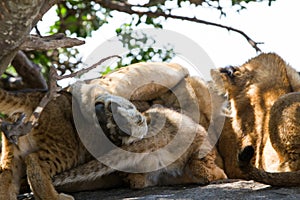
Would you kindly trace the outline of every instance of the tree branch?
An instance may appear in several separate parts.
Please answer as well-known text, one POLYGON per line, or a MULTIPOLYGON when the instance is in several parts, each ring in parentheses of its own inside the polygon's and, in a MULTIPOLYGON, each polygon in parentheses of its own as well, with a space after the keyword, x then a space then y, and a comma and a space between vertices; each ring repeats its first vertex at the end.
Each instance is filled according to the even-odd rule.
POLYGON ((58 81, 59 80, 68 78, 72 78, 76 76, 80 76, 95 68, 107 60, 111 59, 112 58, 121 58, 121 57, 117 55, 113 55, 102 59, 99 61, 95 63, 91 66, 87 68, 81 70, 73 73, 69 75, 60 76, 56 75, 58 81))
POLYGON ((75 38, 71 38, 67 37, 62 33, 58 33, 53 35, 42 37, 35 35, 30 35, 30 36, 26 38, 25 42, 20 46, 20 49, 25 51, 36 50, 47 50, 56 49, 60 47, 66 48, 67 47, 71 47, 81 45, 85 43, 84 41, 75 38))
POLYGON ((199 19, 195 17, 192 18, 188 17, 169 14, 159 11, 155 12, 147 11, 138 11, 133 9, 134 6, 125 2, 118 1, 102 0, 95 0, 95 2, 99 3, 101 6, 107 8, 121 12, 124 12, 130 14, 136 14, 139 16, 147 15, 147 16, 155 18, 157 17, 161 17, 177 19, 189 21, 217 27, 221 28, 226 29, 230 31, 236 32, 242 35, 247 41, 257 52, 261 52, 261 50, 258 46, 258 45, 263 43, 259 42, 256 42, 245 33, 242 31, 238 29, 227 26, 220 24, 203 20, 199 19))
POLYGON ((13 60, 12 63, 19 76, 22 76, 23 88, 43 89, 47 89, 47 84, 43 76, 42 76, 40 67, 34 63, 29 60, 25 54, 21 51, 19 51, 13 60))
POLYGON ((18 48, 24 41, 26 37, 29 33, 32 27, 32 23, 34 19, 39 13, 41 8, 45 1, 46 0, 30 0, 32 1, 25 0, 21 1, 17 0, 2 0, 0 4, 0 26, 2 31, 0 31, 0 73, 1 75, 14 57, 18 50, 18 48))
POLYGON ((36 26, 38 22, 39 21, 40 21, 45 13, 56 4, 60 4, 58 3, 65 1, 63 0, 47 0, 49 1, 45 1, 45 2, 41 8, 40 11, 33 21, 32 27, 36 26))

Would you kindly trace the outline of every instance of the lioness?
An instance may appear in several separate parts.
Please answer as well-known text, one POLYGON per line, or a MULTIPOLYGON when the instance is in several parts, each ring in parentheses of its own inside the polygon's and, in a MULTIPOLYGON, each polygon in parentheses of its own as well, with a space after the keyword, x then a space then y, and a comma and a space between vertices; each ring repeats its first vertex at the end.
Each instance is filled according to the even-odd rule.
MULTIPOLYGON (((282 178, 285 173, 272 176, 264 171, 273 172, 285 172, 296 171, 300 169, 300 121, 300 100, 298 91, 300 90, 300 78, 297 72, 287 64, 277 55, 273 53, 267 54, 263 53, 239 67, 229 67, 212 70, 211 74, 216 86, 220 92, 227 94, 230 103, 232 122, 232 127, 235 133, 241 140, 240 148, 245 149, 239 157, 245 173, 249 173, 248 178, 252 178, 258 181, 262 181, 269 184, 284 185, 299 184, 300 181, 291 180, 282 178), (260 170, 255 170, 255 168, 245 167, 250 160, 253 165, 260 170), (275 182, 274 177, 282 177, 275 182), (259 175, 252 175, 256 173, 263 173, 259 175), (252 150, 249 146, 253 146, 252 150), (245 170, 246 168, 251 171, 245 170)), ((293 177, 290 174, 289 178, 293 177)))

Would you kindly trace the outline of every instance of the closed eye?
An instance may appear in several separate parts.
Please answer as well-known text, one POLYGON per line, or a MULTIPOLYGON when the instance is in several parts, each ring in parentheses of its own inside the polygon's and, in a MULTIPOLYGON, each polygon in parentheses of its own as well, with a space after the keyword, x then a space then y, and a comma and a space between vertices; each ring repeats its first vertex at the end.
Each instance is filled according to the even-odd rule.
POLYGON ((221 68, 220 71, 221 73, 225 73, 226 74, 231 78, 235 77, 234 76, 234 73, 237 71, 235 67, 231 66, 227 66, 229 67, 221 68))
POLYGON ((137 121, 136 122, 138 125, 142 125, 144 121, 144 118, 142 116, 138 115, 137 117, 137 121))

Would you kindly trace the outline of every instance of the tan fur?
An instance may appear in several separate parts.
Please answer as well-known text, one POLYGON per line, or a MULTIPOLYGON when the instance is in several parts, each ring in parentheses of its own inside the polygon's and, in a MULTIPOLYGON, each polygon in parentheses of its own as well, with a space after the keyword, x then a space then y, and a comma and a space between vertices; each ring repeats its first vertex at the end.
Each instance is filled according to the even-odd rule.
MULTIPOLYGON (((69 198, 61 197, 53 188, 50 177, 65 170, 69 169, 83 162, 87 153, 76 136, 76 132, 70 121, 72 118, 72 113, 70 109, 71 103, 71 95, 64 93, 56 100, 51 101, 47 106, 41 116, 38 127, 34 128, 32 132, 26 136, 20 137, 18 147, 8 142, 4 135, 2 135, 3 145, 2 150, 0 179, 2 183, 0 187, 0 199, 15 199, 19 191, 21 177, 27 174, 31 186, 36 195, 36 199, 71 199, 69 198), (48 118, 54 114, 55 112, 55 118, 48 118), (64 124, 64 129, 59 125, 64 124), (25 162, 27 166, 25 167, 25 162)), ((20 101, 24 105, 19 111, 25 110, 28 115, 37 105, 42 96, 41 94, 33 95, 29 93, 28 96, 25 94, 17 94, 17 98, 25 96, 24 101, 20 101)), ((4 94, 7 96, 0 102, 8 101, 12 98, 12 94, 4 94)), ((9 109, 7 114, 11 114, 9 109)), ((8 110, 1 110, 4 112, 8 110)), ((1 93, 5 93, 3 90, 1 93)))
POLYGON ((151 100, 156 98, 167 91, 172 88, 188 75, 187 69, 178 64, 170 63, 138 63, 129 66, 131 67, 126 67, 122 68, 117 71, 110 74, 100 79, 95 79, 90 81, 89 83, 92 84, 100 85, 112 94, 117 95, 123 97, 127 99, 140 101, 147 100, 151 100))
POLYGON ((209 123, 213 125, 213 128, 216 133, 214 135, 219 138, 216 145, 217 153, 217 157, 215 162, 223 169, 226 174, 228 178, 235 179, 243 179, 247 178, 247 173, 242 172, 238 164, 238 159, 237 155, 241 148, 241 142, 242 138, 237 134, 234 131, 232 127, 232 119, 230 116, 230 111, 228 107, 228 103, 224 95, 224 93, 220 93, 216 86, 213 82, 208 82, 199 87, 199 84, 196 85, 198 90, 198 94, 205 94, 208 90, 210 94, 202 95, 196 95, 199 101, 199 105, 202 105, 201 112, 206 113, 205 116, 210 119, 209 123), (210 112, 214 111, 213 114, 210 112))
MULTIPOLYGON (((135 105, 146 113, 154 111, 151 108, 149 111, 150 105, 159 104, 173 109, 186 114, 192 118, 196 123, 200 122, 207 130, 211 116, 211 99, 207 85, 205 82, 198 78, 192 77, 187 77, 168 91, 155 99, 146 102, 142 101, 132 101, 135 105)), ((206 144, 207 148, 201 149, 202 156, 208 153, 208 155, 202 159, 197 168, 202 169, 208 168, 199 174, 199 178, 202 175, 202 179, 197 179, 193 181, 185 178, 187 174, 182 175, 182 165, 186 165, 185 157, 181 157, 183 163, 179 166, 177 161, 173 166, 178 172, 178 175, 167 175, 173 171, 169 168, 163 170, 164 177, 159 175, 163 172, 161 171, 155 171, 155 172, 143 175, 136 175, 141 183, 142 176, 145 185, 141 186, 131 183, 131 187, 139 188, 154 185, 193 183, 205 183, 200 181, 203 179, 210 180, 224 178, 226 178, 226 176, 221 168, 223 163, 217 151, 211 147, 209 143, 206 144), (152 177, 157 177, 156 180, 151 181, 152 177)), ((115 171, 109 168, 103 169, 103 164, 95 160, 92 161, 73 170, 64 173, 55 177, 54 183, 59 189, 71 191, 78 190, 80 189, 76 185, 83 185, 82 189, 94 189, 97 185, 92 185, 91 188, 84 186, 83 182, 96 182, 103 177, 104 174, 108 174, 115 171)), ((170 141, 168 134, 170 134, 170 127, 168 127, 155 136, 149 139, 144 139, 128 146, 128 150, 137 149, 141 152, 147 152, 154 148, 156 149, 169 143, 170 141), (159 146, 153 146, 153 144, 157 144, 159 146)), ((178 113, 162 107, 160 110, 155 109, 157 113, 161 115, 168 112, 167 118, 176 119, 176 115, 181 117, 185 115, 178 115, 178 113)), ((128 167, 132 165, 136 165, 134 160, 130 159, 127 160, 123 158, 121 164, 128 167)), ((185 116, 183 124, 190 123, 191 120, 185 116)), ((117 153, 116 155, 110 156, 118 161, 120 160, 117 153)), ((135 174, 130 174, 128 176, 130 180, 135 178, 135 174)), ((173 122, 173 128, 178 128, 178 124, 173 122)), ((165 160, 170 156, 163 156, 165 160)), ((184 130, 182 134, 188 134, 184 130)), ((88 85, 86 87, 90 88, 92 86, 88 85)), ((102 183, 97 187, 102 187, 102 183)), ((157 126, 156 122, 153 126, 157 126)), ((191 126, 199 126, 195 124, 191 126)), ((137 158, 141 160, 145 158, 137 158)), ((154 162, 154 158, 150 161, 154 162)))
MULTIPOLYGON (((240 138, 241 142, 238 146, 242 149, 249 145, 254 147, 255 153, 252 163, 262 172, 267 173, 265 171, 273 172, 298 171, 300 166, 299 151, 300 140, 299 131, 299 93, 290 93, 299 90, 300 82, 300 78, 296 71, 284 62, 278 55, 270 53, 271 54, 262 54, 250 60, 240 67, 224 68, 212 71, 212 76, 219 91, 227 93, 232 112, 232 127, 237 138, 240 138)), ((271 178, 267 183, 272 184, 279 181, 272 182, 271 178)), ((254 177, 252 172, 249 178, 254 177)), ((284 185, 287 181, 280 182, 284 185)), ((243 172, 248 174, 248 171, 243 172)))
POLYGON ((196 123, 188 117, 166 108, 161 107, 148 110, 144 113, 147 117, 154 125, 150 126, 148 135, 156 134, 149 138, 142 139, 131 144, 122 146, 124 150, 137 153, 145 153, 126 158, 117 151, 113 151, 102 157, 98 161, 94 160, 70 172, 55 177, 54 184, 63 187, 69 186, 70 182, 88 182, 108 174, 115 171, 115 170, 105 166, 100 162, 103 162, 110 166, 114 166, 118 168, 125 168, 135 167, 139 169, 147 168, 149 166, 153 166, 156 168, 164 168, 146 173, 141 173, 137 174, 133 173, 125 174, 127 180, 132 188, 142 188, 157 185, 169 185, 190 183, 206 184, 213 180, 223 179, 227 177, 222 170, 214 164, 215 159, 214 150, 204 157, 202 154, 205 149, 212 149, 209 143, 206 139, 207 135, 205 129, 196 123), (196 134, 192 143, 180 158, 169 165, 168 162, 174 156, 171 152, 167 151, 151 154, 147 153, 155 152, 171 142, 177 134, 180 139, 181 143, 176 144, 173 148, 178 148, 192 139, 195 132, 196 134), (156 125, 160 123, 162 119, 166 120, 163 128, 157 132, 158 127, 156 125))
MULTIPOLYGON (((72 112, 72 98, 69 92, 62 92, 56 100, 52 100, 45 108, 39 121, 39 125, 28 134, 19 138, 18 147, 8 142, 6 138, 2 136, 2 146, 0 180, 0 199, 14 200, 20 189, 20 179, 26 174, 32 190, 36 199, 73 199, 71 196, 57 193, 52 183, 52 177, 60 173, 73 169, 73 175, 79 176, 87 166, 94 174, 106 172, 93 167, 92 163, 99 165, 98 160, 93 160, 81 142, 74 127, 72 112)), ((142 187, 159 184, 194 183, 205 183, 209 181, 226 177, 223 171, 215 165, 215 157, 208 141, 204 140, 206 132, 198 123, 199 118, 192 115, 194 121, 188 117, 166 108, 153 110, 144 107, 146 114, 151 113, 164 116, 170 121, 158 135, 150 138, 135 142, 131 145, 125 142, 124 147, 134 151, 144 152, 151 151, 167 144, 173 137, 171 129, 177 130, 180 124, 176 120, 182 118, 191 127, 187 127, 178 135, 189 137, 185 130, 196 131, 197 135, 188 151, 174 163, 160 171, 147 174, 128 175, 127 179, 133 187, 142 187), (202 149, 209 154, 204 158, 202 149), (163 178, 159 175, 167 173, 163 178), (155 143, 159 146, 151 146, 155 143), (174 180, 169 182, 163 180, 174 180)), ((161 75, 159 85, 163 85, 163 87, 154 86, 155 95, 160 95, 152 97, 153 91, 139 100, 140 93, 147 92, 147 87, 152 88, 151 84, 144 86, 137 94, 132 91, 130 85, 122 85, 117 90, 115 86, 110 89, 109 85, 117 85, 118 78, 114 79, 114 74, 108 75, 102 86, 108 93, 96 89, 92 96, 95 98, 102 94, 117 93, 124 89, 128 92, 122 95, 134 94, 127 98, 140 105, 152 104, 157 101, 170 102, 167 107, 180 110, 181 106, 169 91, 169 87, 175 90, 184 106, 182 110, 188 115, 191 108, 199 107, 195 92, 190 85, 183 78, 187 76, 186 71, 178 65, 169 65, 161 64, 153 70, 147 68, 146 72, 154 78, 155 73, 161 75), (164 80, 172 75, 172 82, 164 80), (145 98, 152 102, 144 102, 145 98), (171 98, 164 97, 165 95, 171 98)), ((11 115, 17 112, 23 112, 29 117, 45 93, 40 92, 19 93, 13 94, 0 89, 0 104, 1 112, 11 115)), ((135 66, 122 71, 124 78, 130 82, 136 84, 143 74, 143 69, 137 71, 135 66)), ((116 181, 104 182, 98 179, 98 183, 104 187, 115 186, 122 182, 119 176, 114 173, 110 175, 116 181)), ((71 181, 71 184, 66 187, 68 191, 77 191, 81 189, 79 184, 71 181)), ((138 164, 124 158, 118 158, 115 164, 138 164)), ((158 165, 157 160, 148 160, 149 164, 158 165)), ((85 189, 90 189, 91 184, 87 183, 85 189)), ((163 159, 169 159, 167 155, 163 155, 163 159)), ((111 151, 112 156, 118 157, 111 151)), ((109 154, 105 159, 110 159, 109 154)), ((140 115, 137 110, 136 116, 140 115)))

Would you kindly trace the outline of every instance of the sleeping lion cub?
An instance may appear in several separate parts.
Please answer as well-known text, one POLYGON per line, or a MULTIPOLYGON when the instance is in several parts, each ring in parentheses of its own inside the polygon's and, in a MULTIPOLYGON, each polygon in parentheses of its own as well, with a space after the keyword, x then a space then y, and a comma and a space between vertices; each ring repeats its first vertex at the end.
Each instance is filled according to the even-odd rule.
POLYGON ((300 78, 297 72, 287 64, 278 55, 271 53, 267 54, 263 53, 238 67, 229 67, 212 70, 211 74, 216 86, 221 93, 227 94, 230 104, 233 130, 241 139, 241 149, 244 149, 239 156, 240 164, 244 172, 249 174, 248 178, 274 185, 300 185, 300 179, 295 177, 296 171, 300 170, 300 92, 300 78))
MULTIPOLYGON (((201 81, 189 77, 187 70, 179 65, 163 63, 139 63, 119 70, 88 84, 82 83, 78 89, 74 86, 72 91, 62 91, 57 98, 50 101, 44 109, 37 125, 27 134, 19 137, 16 145, 10 142, 10 131, 16 124, 12 123, 2 128, 2 149, 0 165, 0 200, 16 200, 20 190, 22 180, 27 179, 36 200, 70 200, 74 197, 59 192, 77 191, 111 187, 124 181, 129 183, 131 187, 140 188, 154 185, 195 183, 206 184, 213 180, 226 178, 225 172, 215 164, 216 153, 207 139, 207 133, 206 129, 210 119, 210 114, 198 116, 202 106, 207 106, 205 102, 199 103, 197 97, 203 95, 196 89, 202 87, 201 81), (93 139, 101 132, 93 132, 93 127, 98 124, 102 127, 108 139, 126 151, 132 151, 133 157, 121 154, 115 149, 108 151, 100 159, 97 154, 92 156, 89 147, 95 146, 99 151, 106 148, 93 139), (86 89, 92 93, 90 97, 81 91, 86 89), (79 106, 78 113, 74 113, 74 107, 79 106), (161 104, 159 108, 153 108, 153 104, 161 104), (88 139, 89 145, 84 144, 84 139, 88 139), (136 168, 138 173, 133 173, 132 168, 136 168), (86 120, 77 122, 78 118, 86 120), (82 128, 76 125, 86 125, 82 128), (173 142, 176 137, 178 142, 173 142), (174 154, 177 150, 181 153, 174 154)), ((0 89, 0 112, 12 117, 22 112, 29 118, 45 94, 45 92, 10 92, 0 89)))

